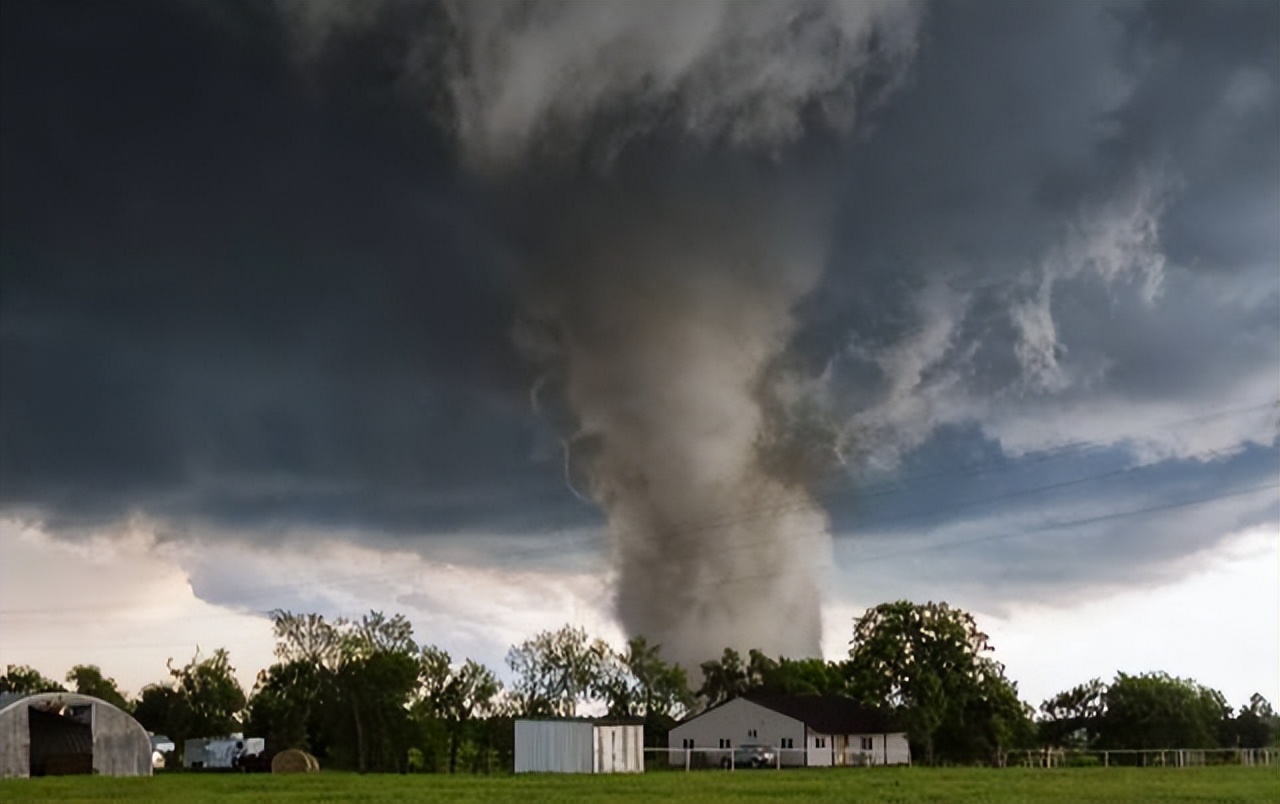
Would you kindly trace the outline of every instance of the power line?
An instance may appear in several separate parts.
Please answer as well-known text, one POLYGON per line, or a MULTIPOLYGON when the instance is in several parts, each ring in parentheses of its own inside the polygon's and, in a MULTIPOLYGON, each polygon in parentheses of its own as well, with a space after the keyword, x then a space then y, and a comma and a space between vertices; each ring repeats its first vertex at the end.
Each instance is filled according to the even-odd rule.
POLYGON ((1117 512, 1091 517, 1061 521, 1025 529, 998 534, 958 540, 859 558, 859 563, 869 563, 897 557, 936 550, 945 550, 982 543, 996 541, 1043 532, 1067 529, 1135 516, 1202 505, 1222 500, 1280 488, 1280 483, 1272 483, 1241 489, 1237 489, 1203 498, 1173 502, 1127 511, 1117 512))
MULTIPOLYGON (((1159 464, 1147 464, 1008 493, 931 510, 875 520, 870 524, 878 525, 949 512, 977 505, 991 504, 1007 499, 1035 494, 1154 468, 1159 464)), ((757 508, 692 525, 678 526, 663 530, 670 534, 680 536, 743 524, 769 516, 817 509, 816 503, 807 500, 757 508)), ((385 572, 358 574, 326 579, 299 579, 295 582, 260 587, 240 597, 246 601, 267 599, 293 589, 312 589, 326 586, 376 582, 382 580, 408 579, 403 568, 385 572)), ((562 553, 566 542, 598 541, 611 536, 615 539, 645 534, 647 529, 635 528, 613 531, 592 528, 579 535, 563 535, 555 544, 503 550, 507 557, 527 558, 562 553)), ((973 465, 974 472, 933 473, 905 479, 896 488, 865 495, 874 496, 903 493, 912 481, 948 476, 975 476, 996 470, 1021 466, 1018 460, 996 464, 973 465)), ((135 607, 141 603, 120 603, 106 606, 100 605, 57 608, 1 609, 0 616, 8 616, 70 614, 114 608, 122 610, 135 607)), ((1220 418, 1254 412, 1280 404, 1280 399, 1265 403, 1201 414, 1150 427, 1143 430, 1165 429, 1214 418, 1220 418)), ((753 549, 774 544, 773 538, 674 553, 671 558, 691 558, 737 550, 753 549)), ((1041 462, 1094 446, 1107 446, 1098 442, 1077 441, 1046 454, 1037 454, 1031 462, 1041 462)), ((249 611, 194 615, 188 619, 213 619, 235 616, 252 616, 249 611)), ((1009 537, 1015 533, 997 537, 984 537, 978 541, 1009 537)), ((860 489, 852 488, 841 495, 858 493, 860 489)))

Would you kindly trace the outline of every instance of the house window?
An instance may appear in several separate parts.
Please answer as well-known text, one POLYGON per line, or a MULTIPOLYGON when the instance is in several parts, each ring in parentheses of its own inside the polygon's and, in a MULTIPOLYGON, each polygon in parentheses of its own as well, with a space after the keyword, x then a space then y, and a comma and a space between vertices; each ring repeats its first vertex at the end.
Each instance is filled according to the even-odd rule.
POLYGON ((780 742, 780 747, 782 748, 789 749, 794 748, 794 743, 793 738, 782 738, 780 742))
POLYGON ((757 729, 749 729, 747 732, 748 737, 755 738, 758 736, 757 729))
POLYGON ((719 741, 719 748, 723 749, 727 749, 732 747, 731 740, 727 738, 721 738, 719 741))
POLYGON ((814 737, 814 748, 823 748, 827 745, 824 737, 814 737))
POLYGON ((861 749, 864 751, 870 751, 874 749, 874 738, 870 737, 861 737, 861 749))
POLYGON ((690 749, 695 748, 694 739, 690 738, 682 738, 682 748, 686 749, 690 749))

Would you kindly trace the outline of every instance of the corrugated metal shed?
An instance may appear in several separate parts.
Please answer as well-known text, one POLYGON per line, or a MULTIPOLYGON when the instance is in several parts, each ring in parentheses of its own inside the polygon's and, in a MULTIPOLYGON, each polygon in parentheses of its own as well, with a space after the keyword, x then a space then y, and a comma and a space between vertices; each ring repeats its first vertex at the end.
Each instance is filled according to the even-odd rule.
POLYGON ((0 709, 0 777, 17 777, 71 773, 91 773, 113 776, 152 775, 152 749, 147 733, 132 716, 105 701, 76 693, 57 692, 27 696, 0 709))
POLYGON ((643 725, 639 722, 572 720, 515 720, 515 772, 594 773, 642 772, 644 768, 643 747, 643 725))

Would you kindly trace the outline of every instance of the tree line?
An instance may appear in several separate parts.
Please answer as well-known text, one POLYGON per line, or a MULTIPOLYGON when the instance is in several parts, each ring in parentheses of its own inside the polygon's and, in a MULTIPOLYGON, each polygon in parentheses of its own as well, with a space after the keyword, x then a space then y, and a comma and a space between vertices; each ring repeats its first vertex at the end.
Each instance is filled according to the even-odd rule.
MULTIPOLYGON (((854 622, 848 657, 841 661, 771 657, 756 649, 744 656, 730 648, 700 666, 696 690, 682 667, 663 660, 660 648, 637 636, 620 649, 571 625, 537 634, 509 650, 510 687, 491 669, 469 658, 459 662, 439 646, 417 643, 406 617, 372 612, 360 618, 328 620, 320 615, 273 611, 276 662, 260 672, 250 693, 241 688, 226 650, 195 654, 186 664, 167 663, 168 676, 129 699, 94 665, 76 665, 65 678, 75 691, 101 698, 132 713, 147 730, 168 735, 181 748, 184 739, 240 732, 265 738, 269 751, 302 747, 329 766, 368 772, 490 772, 511 769, 515 717, 572 717, 587 713, 644 720, 647 745, 665 747, 667 731, 682 718, 737 697, 776 694, 845 696, 885 711, 908 733, 914 757, 926 763, 1002 763, 1009 752, 1047 747, 1083 749, 1248 748, 1276 745, 1280 719, 1260 694, 1234 712, 1219 691, 1161 673, 1118 675, 1109 686, 1096 678, 1044 701, 1038 711, 1022 700, 971 614, 946 604, 899 601, 871 608, 854 622)), ((27 666, 11 665, 0 679, 0 692, 32 693, 65 689, 27 666)))

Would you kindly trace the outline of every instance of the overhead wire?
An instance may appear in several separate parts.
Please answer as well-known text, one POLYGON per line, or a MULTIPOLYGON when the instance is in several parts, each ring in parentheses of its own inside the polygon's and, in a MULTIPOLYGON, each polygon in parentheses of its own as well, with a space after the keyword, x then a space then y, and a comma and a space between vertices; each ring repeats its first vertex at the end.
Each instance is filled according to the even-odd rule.
MULTIPOLYGON (((914 512, 873 520, 870 524, 879 525, 948 513, 957 510, 1045 492, 1154 468, 1157 463, 1119 469, 941 507, 922 512, 914 512)), ((398 568, 387 572, 349 574, 334 578, 300 578, 295 582, 260 586, 242 595, 241 600, 248 601, 276 598, 291 590, 409 579, 407 574, 416 574, 416 569, 398 568)), ((564 534, 548 545, 503 548, 504 558, 534 558, 540 555, 562 555, 566 542, 599 542, 610 536, 616 539, 644 534, 645 529, 635 528, 618 531, 591 528, 576 534, 564 534)), ((692 525, 674 526, 668 532, 683 535, 745 524, 764 517, 813 509, 816 504, 806 501, 760 507, 692 525)), ((860 496, 875 497, 906 493, 913 482, 944 477, 974 477, 994 471, 1025 466, 1025 461, 1014 460, 957 467, 949 471, 910 476, 895 482, 892 488, 866 493, 860 496)), ((120 610, 137 608, 137 602, 123 602, 113 605, 89 605, 69 607, 43 607, 20 609, 0 609, 0 617, 70 614, 114 608, 120 610)), ((1172 428, 1210 419, 1250 413, 1280 405, 1280 399, 1264 403, 1215 411, 1143 428, 1140 432, 1172 428)), ((1060 458, 1083 449, 1110 446, 1101 442, 1078 441, 1049 451, 1032 455, 1026 460, 1036 463, 1060 458)), ((773 543, 772 538, 711 547, 708 551, 677 552, 672 558, 693 558, 712 553, 759 548, 773 543)), ((240 611, 194 615, 190 619, 212 619, 247 615, 250 611, 240 611)), ((1104 517, 1030 529, 1019 533, 1030 533, 1109 518, 1104 517)), ((1125 516, 1163 509, 1165 505, 1118 515, 1125 516)), ((862 491, 854 486, 837 496, 858 494, 862 491)), ((896 552, 860 560, 876 560, 905 553, 896 552)), ((1016 533, 978 539, 973 543, 1016 535, 1016 533)), ((269 614, 270 609, 251 612, 262 615, 269 614)), ((729 583, 738 579, 728 578, 715 583, 729 583)), ((1271 487, 1265 486, 1243 492, 1249 493, 1271 487)), ((1216 451, 1210 455, 1223 455, 1226 451, 1216 451)), ((1212 501, 1217 497, 1188 504, 1212 501)))

